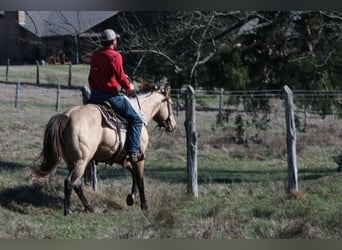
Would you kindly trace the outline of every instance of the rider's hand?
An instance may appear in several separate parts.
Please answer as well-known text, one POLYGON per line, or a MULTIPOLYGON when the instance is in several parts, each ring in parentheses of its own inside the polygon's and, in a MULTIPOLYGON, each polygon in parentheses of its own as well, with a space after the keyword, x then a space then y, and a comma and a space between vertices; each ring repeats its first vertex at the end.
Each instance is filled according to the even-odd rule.
POLYGON ((127 96, 135 96, 136 94, 136 90, 131 90, 127 91, 127 96))
POLYGON ((136 91, 133 84, 131 82, 130 84, 130 88, 127 92, 127 95, 130 96, 135 96, 136 95, 136 91))

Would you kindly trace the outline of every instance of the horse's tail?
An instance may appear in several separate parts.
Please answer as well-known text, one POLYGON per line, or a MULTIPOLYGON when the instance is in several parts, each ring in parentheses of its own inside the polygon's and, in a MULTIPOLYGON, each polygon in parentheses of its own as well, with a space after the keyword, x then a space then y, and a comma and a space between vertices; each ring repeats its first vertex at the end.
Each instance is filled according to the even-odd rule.
POLYGON ((57 114, 50 118, 45 130, 43 145, 43 148, 38 158, 40 162, 39 168, 33 171, 33 176, 38 178, 43 177, 47 175, 54 170, 60 161, 62 154, 62 134, 66 126, 69 119, 68 115, 62 114, 57 114))

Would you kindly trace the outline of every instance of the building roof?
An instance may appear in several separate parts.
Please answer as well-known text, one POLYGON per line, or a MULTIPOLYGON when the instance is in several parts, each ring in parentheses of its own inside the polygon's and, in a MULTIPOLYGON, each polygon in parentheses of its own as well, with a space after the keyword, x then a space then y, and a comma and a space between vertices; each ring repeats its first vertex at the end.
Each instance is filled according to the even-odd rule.
POLYGON ((118 13, 118 11, 26 11, 26 15, 25 22, 21 24, 23 27, 39 37, 63 36, 74 35, 82 35, 82 33, 88 32, 93 27, 118 13))

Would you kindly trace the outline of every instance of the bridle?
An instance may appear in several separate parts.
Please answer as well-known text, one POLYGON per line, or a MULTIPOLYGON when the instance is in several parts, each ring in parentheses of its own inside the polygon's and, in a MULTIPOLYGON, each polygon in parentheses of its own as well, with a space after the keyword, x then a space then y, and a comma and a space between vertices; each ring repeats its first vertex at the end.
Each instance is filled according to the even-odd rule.
MULTIPOLYGON (((173 114, 172 105, 173 103, 171 99, 170 94, 160 90, 159 88, 159 90, 164 97, 166 97, 160 103, 167 102, 168 114, 168 116, 165 120, 161 121, 157 121, 155 120, 158 124, 155 126, 161 128, 163 127, 168 131, 172 131, 171 115, 173 114)), ((141 107, 138 95, 136 95, 132 97, 134 97, 136 98, 139 109, 141 110, 141 107)))

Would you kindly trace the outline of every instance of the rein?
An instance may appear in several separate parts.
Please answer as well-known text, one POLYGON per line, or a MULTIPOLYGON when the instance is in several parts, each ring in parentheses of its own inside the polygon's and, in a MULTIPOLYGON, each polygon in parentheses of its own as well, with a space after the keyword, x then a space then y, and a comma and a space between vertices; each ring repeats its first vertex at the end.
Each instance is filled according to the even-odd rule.
POLYGON ((138 96, 139 95, 135 95, 135 99, 136 98, 139 109, 142 110, 141 107, 140 102, 138 96))

